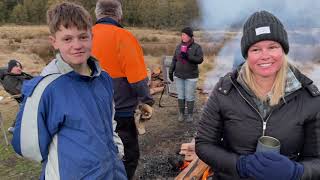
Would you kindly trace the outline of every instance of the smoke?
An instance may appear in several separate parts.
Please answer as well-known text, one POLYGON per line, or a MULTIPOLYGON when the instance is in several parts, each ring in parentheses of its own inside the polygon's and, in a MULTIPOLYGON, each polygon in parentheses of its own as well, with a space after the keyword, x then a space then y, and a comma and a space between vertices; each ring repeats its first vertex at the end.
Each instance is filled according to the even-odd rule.
MULTIPOLYGON (((281 20, 288 32, 290 48, 289 57, 300 64, 305 62, 309 63, 320 62, 320 10, 320 1, 316 0, 268 0, 264 1, 258 0, 226 0, 222 1, 214 0, 198 0, 198 4, 200 8, 201 16, 200 23, 200 27, 205 30, 216 30, 228 32, 232 31, 238 33, 234 38, 224 44, 224 46, 218 54, 216 58, 216 65, 215 69, 206 75, 207 78, 204 84, 205 91, 211 91, 215 84, 221 76, 223 76, 232 69, 235 59, 239 57, 240 42, 242 29, 243 24, 250 15, 257 11, 265 10, 270 12, 281 20)), ((319 70, 310 71, 310 77, 320 77, 320 68, 318 67, 319 70)), ((213 39, 222 39, 226 36, 222 37, 216 37, 213 39)), ((219 36, 219 34, 213 34, 215 36, 219 36)))
POLYGON ((223 29, 231 27, 234 25, 242 25, 246 18, 250 15, 256 11, 262 10, 266 10, 277 16, 284 24, 287 27, 293 28, 298 27, 320 27, 320 10, 319 12, 320 5, 320 1, 314 0, 270 0, 266 1, 256 0, 226 0, 222 1, 218 0, 197 0, 202 14, 201 24, 203 28, 208 29, 223 29))

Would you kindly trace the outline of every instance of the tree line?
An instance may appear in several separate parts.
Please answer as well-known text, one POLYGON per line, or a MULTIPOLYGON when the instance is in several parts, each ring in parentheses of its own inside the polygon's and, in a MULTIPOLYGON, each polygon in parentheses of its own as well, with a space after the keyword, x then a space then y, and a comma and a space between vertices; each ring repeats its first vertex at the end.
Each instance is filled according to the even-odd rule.
MULTIPOLYGON (((196 21, 200 16, 200 12, 197 4, 197 0, 125 0, 121 0, 123 8, 123 24, 127 26, 159 28, 180 28, 184 26, 190 25, 196 21)), ((0 3, 0 23, 3 24, 7 23, 22 24, 46 24, 46 10, 53 4, 64 0, 2 0, 0 3)), ((79 3, 86 8, 91 14, 94 20, 94 12, 96 0, 69 0, 67 1, 79 3)))

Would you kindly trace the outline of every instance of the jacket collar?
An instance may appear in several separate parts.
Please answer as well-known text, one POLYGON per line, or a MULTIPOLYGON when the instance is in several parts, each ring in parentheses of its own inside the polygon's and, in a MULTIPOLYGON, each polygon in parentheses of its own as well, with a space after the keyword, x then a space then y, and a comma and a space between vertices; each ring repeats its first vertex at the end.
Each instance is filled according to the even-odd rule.
MULTIPOLYGON (((68 64, 64 61, 60 53, 57 53, 56 56, 56 65, 60 73, 65 74, 73 71, 73 68, 68 64)), ((88 65, 92 71, 94 73, 90 76, 92 77, 95 77, 100 75, 102 70, 98 62, 94 57, 90 56, 88 60, 87 61, 88 65)))
POLYGON ((297 79, 301 84, 304 88, 305 87, 309 85, 313 84, 313 81, 306 76, 298 70, 298 69, 291 65, 289 65, 289 69, 290 68, 297 79))
POLYGON ((123 28, 123 26, 119 24, 116 20, 113 19, 108 17, 103 17, 105 18, 102 18, 96 21, 96 24, 109 24, 114 25, 118 27, 123 28))
POLYGON ((181 45, 185 45, 185 46, 189 47, 194 43, 194 39, 192 38, 187 42, 185 42, 181 41, 181 45))
POLYGON ((56 65, 60 73, 65 74, 70 72, 74 70, 73 69, 70 65, 65 62, 59 52, 58 54, 57 52, 56 57, 56 65))
POLYGON ((291 67, 292 69, 292 71, 296 77, 301 83, 302 87, 306 88, 307 90, 313 97, 320 96, 320 92, 317 86, 313 84, 313 81, 303 74, 297 69, 293 67, 291 67))
MULTIPOLYGON (((237 81, 240 71, 240 69, 243 67, 239 67, 239 68, 229 73, 223 78, 222 79, 224 80, 220 80, 217 85, 218 91, 219 91, 223 94, 227 95, 231 90, 234 86, 241 87, 242 89, 246 89, 237 81)), ((320 95, 320 91, 318 89, 313 83, 313 81, 303 74, 296 68, 293 66, 289 64, 289 67, 296 79, 300 84, 302 88, 306 88, 312 95, 313 96, 318 96, 320 95)))
MULTIPOLYGON (((296 75, 293 73, 292 69, 294 68, 293 66, 289 66, 288 71, 287 69, 287 74, 285 88, 285 96, 286 96, 296 91, 302 87, 302 86, 301 82, 297 79, 296 75)), ((243 88, 252 96, 254 96, 252 91, 245 82, 243 78, 243 74, 244 68, 241 68, 238 75, 237 80, 238 84, 239 82, 243 88)), ((271 95, 273 94, 268 94, 269 97, 273 96, 271 95)), ((297 71, 299 72, 298 69, 297 71)))

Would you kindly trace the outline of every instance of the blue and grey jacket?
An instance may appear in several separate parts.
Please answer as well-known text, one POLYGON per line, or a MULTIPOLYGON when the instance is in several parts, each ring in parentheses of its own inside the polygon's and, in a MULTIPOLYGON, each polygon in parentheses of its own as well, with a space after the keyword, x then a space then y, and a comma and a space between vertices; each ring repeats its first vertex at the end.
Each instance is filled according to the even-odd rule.
MULTIPOLYGON (((59 53, 55 56, 57 57, 53 60, 44 68, 40 74, 40 76, 46 76, 50 74, 65 74, 70 72, 73 71, 72 67, 71 67, 66 63, 63 60, 60 54, 59 53)), ((113 139, 115 143, 117 146, 119 152, 118 154, 121 159, 124 155, 124 147, 122 141, 119 136, 115 131, 117 123, 114 119, 115 113, 115 104, 113 100, 113 106, 114 111, 112 120, 113 128, 113 139)), ((93 61, 96 68, 97 66, 97 73, 100 74, 102 70, 98 63, 99 62, 92 57, 91 58, 93 61)))
POLYGON ((117 155, 118 150, 113 138, 114 134, 114 130, 112 122, 112 118, 114 114, 112 80, 108 74, 102 71, 93 58, 88 58, 88 64, 93 71, 92 76, 83 76, 70 69, 67 64, 63 63, 59 54, 55 62, 59 62, 66 70, 61 74, 54 74, 37 77, 24 84, 22 91, 24 99, 17 116, 16 127, 12 142, 15 151, 19 154, 30 159, 42 162, 43 166, 41 179, 119 179, 127 179, 124 167, 122 162, 117 155))

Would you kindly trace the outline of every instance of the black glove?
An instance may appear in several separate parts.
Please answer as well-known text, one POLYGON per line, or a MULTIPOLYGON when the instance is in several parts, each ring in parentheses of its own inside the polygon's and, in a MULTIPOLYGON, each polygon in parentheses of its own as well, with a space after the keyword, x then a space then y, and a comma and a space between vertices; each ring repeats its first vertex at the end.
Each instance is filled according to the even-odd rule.
POLYGON ((181 52, 181 56, 183 60, 184 59, 187 60, 188 58, 188 54, 185 52, 181 52))
POLYGON ((169 73, 169 78, 173 83, 174 79, 173 76, 173 72, 171 73, 169 73))

